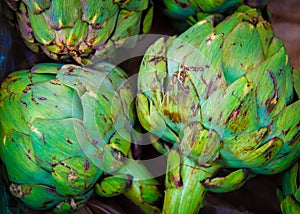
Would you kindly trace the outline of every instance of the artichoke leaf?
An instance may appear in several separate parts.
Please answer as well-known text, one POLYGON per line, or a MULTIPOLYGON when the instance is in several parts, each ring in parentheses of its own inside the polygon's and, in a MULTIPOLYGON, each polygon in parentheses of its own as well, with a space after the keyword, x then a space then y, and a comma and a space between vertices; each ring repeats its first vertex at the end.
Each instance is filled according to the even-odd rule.
POLYGON ((263 61, 264 57, 263 50, 259 35, 255 27, 247 22, 241 22, 236 26, 232 32, 225 37, 224 41, 222 59, 222 63, 225 77, 228 83, 232 83, 233 82, 258 65, 263 61))
POLYGON ((128 180, 128 175, 112 175, 114 176, 105 177, 104 179, 100 180, 100 182, 95 185, 95 190, 97 193, 99 195, 103 197, 110 197, 117 196, 124 193, 128 189, 131 184, 131 180, 129 178, 128 180))
POLYGON ((39 163, 46 169, 52 171, 57 164, 61 164, 61 161, 74 157, 78 157, 82 156, 89 157, 97 157, 97 150, 93 143, 89 141, 86 130, 83 125, 82 121, 74 118, 68 118, 70 119, 56 120, 36 119, 32 124, 31 129, 31 133, 30 137, 32 141, 33 147, 34 150, 39 163))
POLYGON ((10 186, 10 190, 13 195, 19 198, 29 207, 33 209, 44 209, 42 210, 48 209, 54 206, 61 201, 62 201, 68 198, 62 196, 57 193, 55 188, 38 184, 11 184, 10 186))
POLYGON ((84 0, 80 0, 82 9, 82 20, 87 22, 95 28, 102 28, 103 23, 107 22, 107 20, 111 20, 111 18, 116 16, 118 13, 119 9, 117 5, 111 0, 88 0, 90 1, 84 0))
POLYGON ((21 104, 20 108, 27 122, 32 123, 36 118, 51 119, 61 119, 74 117, 77 118, 82 118, 82 108, 80 99, 75 91, 68 87, 67 87, 60 82, 54 79, 49 81, 35 83, 28 86, 22 95, 20 99, 21 104))
POLYGON ((248 170, 244 169, 239 169, 232 172, 228 175, 224 177, 209 178, 205 179, 202 183, 207 189, 207 191, 218 193, 230 192, 238 189, 243 186, 248 179, 249 179, 249 175, 248 170))
POLYGON ((79 0, 58 0, 60 1, 54 0, 56 1, 51 1, 51 5, 49 9, 45 11, 44 12, 44 17, 49 26, 50 28, 50 26, 55 29, 60 29, 68 27, 73 28, 75 24, 76 20, 78 20, 81 14, 81 9, 82 11, 81 5, 79 0))
POLYGON ((23 1, 29 9, 30 10, 34 13, 36 14, 40 13, 49 8, 51 4, 51 0, 23 0, 23 1))
POLYGON ((139 28, 136 28, 136 26, 140 26, 141 22, 141 17, 142 11, 127 11, 123 9, 124 10, 121 10, 118 16, 118 19, 116 24, 114 33, 111 38, 111 39, 117 47, 133 47, 136 43, 136 39, 137 41, 138 37, 134 37, 127 40, 127 38, 139 34, 139 28))
POLYGON ((30 11, 28 11, 28 15, 31 26, 33 33, 35 39, 43 45, 47 45, 46 46, 53 42, 55 40, 56 36, 55 32, 48 23, 50 23, 44 18, 44 14, 34 14, 30 11))
POLYGON ((52 176, 55 181, 55 184, 57 192, 62 195, 66 195, 70 196, 71 195, 75 196, 92 189, 94 183, 98 180, 102 173, 102 169, 99 168, 97 159, 92 157, 72 157, 65 160, 60 161, 60 164, 57 164, 53 169, 52 176))
POLYGON ((1 157, 6 166, 8 173, 10 181, 16 183, 21 183, 34 184, 38 183, 50 186, 54 186, 54 181, 51 177, 51 174, 47 171, 41 168, 36 159, 35 156, 36 155, 30 137, 27 135, 12 130, 4 135, 1 143, 0 150, 1 157))

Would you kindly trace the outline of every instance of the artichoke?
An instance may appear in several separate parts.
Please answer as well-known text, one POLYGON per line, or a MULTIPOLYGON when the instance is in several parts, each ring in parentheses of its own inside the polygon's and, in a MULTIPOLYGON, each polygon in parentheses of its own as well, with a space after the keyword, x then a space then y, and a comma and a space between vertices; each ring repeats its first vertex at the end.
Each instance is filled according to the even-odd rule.
POLYGON ((161 139, 164 144, 155 144, 160 151, 168 153, 165 195, 163 213, 197 213, 201 207, 207 190, 217 192, 232 191, 241 186, 249 178, 249 174, 273 174, 281 172, 293 164, 300 153, 299 133, 300 123, 299 73, 292 70, 283 42, 274 35, 271 24, 263 18, 260 11, 243 5, 234 14, 217 24, 214 16, 210 16, 194 25, 177 38, 172 37, 168 39, 162 38, 156 41, 146 52, 142 62, 138 76, 137 115, 144 128, 161 139), (232 169, 231 173, 224 177, 214 177, 224 169, 232 169))
MULTIPOLYGON (((299 186, 300 180, 300 171, 299 160, 298 162, 294 164, 291 168, 282 173, 282 182, 281 189, 277 189, 277 196, 279 200, 282 213, 285 214, 289 214, 300 213, 300 190, 299 186)), ((299 98, 300 96, 300 72, 296 71, 295 70, 294 77, 294 83, 296 91, 298 95, 299 98)))
POLYGON ((278 189, 277 191, 277 195, 280 202, 280 204, 281 210, 283 214, 289 214, 300 213, 300 198, 299 191, 300 193, 299 184, 300 179, 299 168, 299 164, 297 161, 290 169, 283 173, 282 178, 282 189, 278 189))
POLYGON ((51 58, 55 60, 73 58, 77 63, 84 64, 90 63, 89 58, 93 55, 111 54, 106 50, 113 47, 119 47, 124 44, 126 38, 141 33, 147 33, 151 28, 153 10, 149 0, 129 0, 125 1, 115 0, 46 0, 42 1, 12 0, 5 0, 8 4, 16 13, 16 24, 25 43, 32 51, 37 52, 41 49, 45 53, 51 58))
POLYGON ((184 30, 189 27, 188 23, 191 16, 197 16, 198 20, 212 14, 216 14, 216 13, 220 14, 229 15, 233 13, 235 9, 242 5, 247 5, 251 7, 259 8, 263 8, 267 4, 268 0, 232 0, 228 1, 224 0, 221 1, 217 0, 208 1, 202 0, 188 0, 190 1, 184 0, 162 0, 162 5, 163 11, 167 16, 176 21, 176 27, 184 30))
POLYGON ((43 63, 34 66, 30 69, 22 70, 11 73, 3 83, 0 90, 0 156, 6 167, 10 184, 9 189, 12 194, 23 201, 26 206, 35 209, 46 209, 54 207, 56 212, 64 212, 73 211, 81 208, 94 192, 95 184, 97 193, 104 189, 105 196, 112 196, 124 193, 144 211, 150 213, 157 211, 156 207, 151 205, 161 197, 156 180, 152 179, 148 172, 140 162, 132 159, 130 149, 135 118, 132 104, 133 96, 131 88, 126 79, 126 74, 122 70, 107 63, 99 63, 92 69, 84 68, 74 65, 43 63))

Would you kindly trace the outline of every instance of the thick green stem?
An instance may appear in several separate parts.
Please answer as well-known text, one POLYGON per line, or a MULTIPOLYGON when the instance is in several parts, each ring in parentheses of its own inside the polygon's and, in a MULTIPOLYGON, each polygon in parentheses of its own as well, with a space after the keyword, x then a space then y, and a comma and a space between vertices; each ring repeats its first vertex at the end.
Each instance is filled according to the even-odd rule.
POLYGON ((124 195, 136 204, 145 214, 161 213, 160 209, 157 208, 154 204, 160 200, 162 196, 158 188, 159 183, 156 181, 148 170, 142 163, 142 162, 137 160, 129 159, 122 167, 118 173, 123 174, 132 175, 132 184, 129 188, 124 194, 124 195))
POLYGON ((212 176, 220 167, 220 165, 199 166, 198 164, 186 157, 181 158, 179 154, 175 151, 170 151, 168 158, 168 169, 166 179, 166 186, 164 202, 163 209, 163 214, 176 214, 180 213, 197 214, 201 208, 205 198, 206 190, 201 182, 207 178, 212 176))

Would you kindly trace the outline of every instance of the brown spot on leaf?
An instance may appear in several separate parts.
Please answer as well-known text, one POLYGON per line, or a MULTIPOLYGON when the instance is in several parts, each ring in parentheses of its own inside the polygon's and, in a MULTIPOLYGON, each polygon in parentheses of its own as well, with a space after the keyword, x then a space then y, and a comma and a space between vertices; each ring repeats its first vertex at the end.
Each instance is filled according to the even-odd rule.
POLYGON ((40 97, 37 99, 43 101, 46 100, 48 99, 45 97, 40 97))
POLYGON ((90 164, 89 160, 85 160, 84 167, 85 172, 87 172, 90 168, 90 164))

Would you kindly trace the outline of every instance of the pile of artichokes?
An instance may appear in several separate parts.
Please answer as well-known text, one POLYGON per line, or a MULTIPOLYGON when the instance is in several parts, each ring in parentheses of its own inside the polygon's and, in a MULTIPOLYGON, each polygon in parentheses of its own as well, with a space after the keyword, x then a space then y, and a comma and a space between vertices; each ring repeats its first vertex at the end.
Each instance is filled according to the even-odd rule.
MULTIPOLYGON (((0 157, 7 173, 5 189, 1 182, 2 203, 8 203, 8 198, 13 196, 30 209, 45 210, 52 209, 57 213, 70 213, 80 210, 92 198, 114 197, 123 194, 145 213, 182 213, 197 214, 203 206, 207 192, 227 192, 239 189, 250 179, 258 174, 266 175, 282 173, 282 188, 277 191, 283 214, 299 211, 299 199, 297 179, 299 167, 297 161, 300 155, 300 73, 291 66, 284 43, 274 33, 266 11, 267 1, 180 1, 164 0, 164 12, 174 21, 185 23, 186 31, 177 36, 160 38, 153 43, 144 54, 137 76, 137 92, 125 71, 106 60, 116 57, 115 50, 121 47, 134 47, 140 37, 129 38, 150 31, 153 13, 153 5, 161 5, 158 1, 140 0, 110 0, 104 1, 84 0, 31 0, 6 0, 10 16, 26 46, 35 52, 42 51, 54 61, 35 64, 9 74, 1 84, 0 93, 0 157), (159 183, 141 159, 147 151, 140 144, 146 140, 147 136, 160 156, 166 156, 164 183, 159 183), (5 195, 6 190, 10 190, 10 196, 5 195)), ((7 56, 7 50, 2 47, 0 55, 7 56)))

